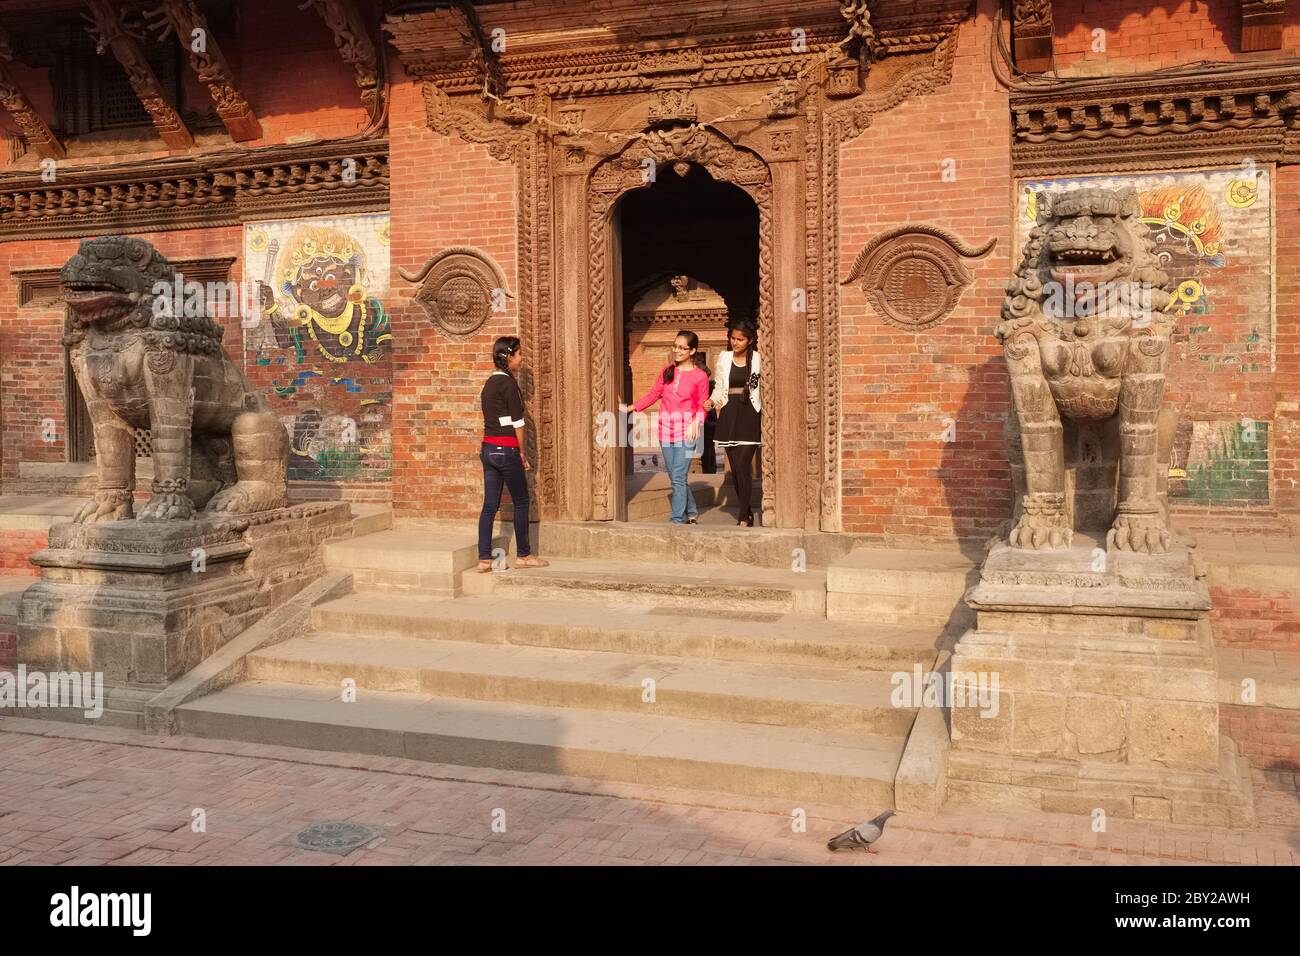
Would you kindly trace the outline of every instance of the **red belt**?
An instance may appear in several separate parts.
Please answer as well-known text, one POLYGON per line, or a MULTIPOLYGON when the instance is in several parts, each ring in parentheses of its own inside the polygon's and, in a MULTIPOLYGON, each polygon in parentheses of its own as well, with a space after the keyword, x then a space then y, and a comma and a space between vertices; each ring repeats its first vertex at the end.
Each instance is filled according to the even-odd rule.
POLYGON ((513 436, 483 436, 483 443, 498 446, 519 448, 519 444, 517 438, 513 436))

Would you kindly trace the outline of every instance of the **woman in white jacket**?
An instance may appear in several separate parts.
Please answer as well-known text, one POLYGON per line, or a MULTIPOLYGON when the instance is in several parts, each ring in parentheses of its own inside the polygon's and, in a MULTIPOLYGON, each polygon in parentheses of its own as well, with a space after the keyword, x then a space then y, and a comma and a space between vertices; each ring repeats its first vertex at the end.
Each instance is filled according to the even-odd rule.
POLYGON ((732 320, 728 325, 730 350, 723 350, 717 357, 714 391, 704 406, 706 410, 718 409, 716 443, 724 448, 739 504, 738 524, 753 527, 754 519, 751 500, 753 459, 761 441, 761 359, 756 349, 757 329, 750 320, 732 320))

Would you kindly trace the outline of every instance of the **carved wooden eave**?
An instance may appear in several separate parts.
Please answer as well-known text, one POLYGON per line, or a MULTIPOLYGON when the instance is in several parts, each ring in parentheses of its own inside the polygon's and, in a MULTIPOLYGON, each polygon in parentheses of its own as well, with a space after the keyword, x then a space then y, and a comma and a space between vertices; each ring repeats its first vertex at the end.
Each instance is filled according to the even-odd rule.
POLYGON ((345 214, 386 210, 389 202, 388 145, 383 139, 286 145, 252 152, 243 150, 138 164, 61 169, 56 184, 42 182, 38 174, 0 177, 0 241, 31 238, 76 237, 117 233, 159 231, 232 225, 261 218, 277 218, 303 214, 345 214))
POLYGON ((202 12, 192 0, 161 0, 161 5, 149 11, 153 28, 158 30, 161 39, 173 32, 183 48, 198 79, 208 87, 216 111, 234 141, 243 142, 260 138, 262 134, 261 125, 253 110, 236 86, 232 72, 202 12), (195 50, 195 30, 203 40, 201 49, 195 50))
POLYGON ((1015 61, 1018 68, 1024 73, 1040 73, 1052 70, 1053 54, 1053 24, 1051 0, 1013 0, 1013 16, 1012 31, 1015 61))
MULTIPOLYGON (((801 4, 742 3, 729 5, 725 19, 697 22, 694 3, 653 4, 653 21, 627 24, 619 31, 582 22, 567 24, 551 18, 545 30, 535 26, 537 4, 525 3, 480 8, 483 31, 500 28, 507 39, 506 52, 495 58, 505 89, 528 89, 547 96, 613 94, 657 89, 668 76, 688 78, 692 85, 719 86, 793 77, 807 62, 844 38, 846 30, 837 2, 805 2, 801 4), (802 29, 807 53, 792 55, 792 31, 802 29)), ((477 44, 457 10, 443 9, 389 17, 384 26, 408 73, 434 83, 448 95, 481 91, 483 81, 475 51, 477 44)), ((882 0, 871 5, 873 30, 872 59, 930 51, 952 34, 971 6, 970 0, 882 0)))
POLYGON ((6 31, 0 28, 0 103, 9 114, 22 135, 26 145, 45 158, 63 159, 67 156, 63 145, 36 111, 27 96, 11 75, 6 65, 12 58, 12 48, 10 38, 6 31))
POLYGON ((1257 162, 1300 163, 1300 64, 1293 62, 1286 65, 1246 66, 1238 64, 1171 71, 1155 75, 1070 81, 1060 80, 1016 87, 1010 97, 1013 133, 1012 164, 1017 176, 1050 175, 1065 169, 1076 172, 1237 164, 1248 158, 1257 162))
POLYGON ((1241 0, 1241 52, 1255 52, 1280 50, 1282 46, 1282 27, 1286 12, 1286 0, 1241 0))
POLYGON ((88 31, 96 41, 98 52, 102 55, 110 50, 124 70, 131 86, 167 147, 172 150, 184 150, 194 146, 194 140, 179 113, 163 96, 160 84, 145 55, 139 40, 125 29, 121 19, 123 14, 110 0, 86 0, 90 13, 82 15, 89 21, 88 31))
POLYGON ((374 120, 379 110, 379 87, 380 67, 377 51, 366 23, 352 0, 308 0, 334 35, 336 46, 343 61, 352 69, 357 84, 361 91, 361 98, 369 116, 374 120))

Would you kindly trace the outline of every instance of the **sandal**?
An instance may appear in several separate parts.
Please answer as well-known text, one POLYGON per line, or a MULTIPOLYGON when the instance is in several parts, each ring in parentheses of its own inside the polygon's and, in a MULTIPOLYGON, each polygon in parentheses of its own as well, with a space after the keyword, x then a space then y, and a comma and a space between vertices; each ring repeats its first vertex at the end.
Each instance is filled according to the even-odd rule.
POLYGON ((549 566, 549 562, 538 557, 530 555, 522 558, 517 558, 515 564, 515 568, 537 568, 549 566))
POLYGON ((480 560, 477 565, 477 573, 489 573, 493 570, 492 561, 490 560, 480 560))

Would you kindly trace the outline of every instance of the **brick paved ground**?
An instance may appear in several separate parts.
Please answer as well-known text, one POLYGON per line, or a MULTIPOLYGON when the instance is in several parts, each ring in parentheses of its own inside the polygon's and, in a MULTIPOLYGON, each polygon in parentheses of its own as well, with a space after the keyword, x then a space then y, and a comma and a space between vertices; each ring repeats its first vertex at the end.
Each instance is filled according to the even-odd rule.
POLYGON ((1012 815, 950 806, 937 816, 900 815, 891 821, 877 855, 830 854, 824 840, 877 810, 806 804, 807 832, 792 833, 791 807, 775 801, 530 774, 473 769, 402 760, 175 737, 157 738, 117 730, 11 718, 0 720, 0 864, 111 863, 364 865, 371 864, 678 864, 1163 864, 1200 863, 1293 864, 1300 862, 1300 796, 1294 774, 1255 772, 1259 829, 1236 831, 1111 819, 1106 833, 1092 833, 1090 819, 1062 814, 1012 815), (327 818, 384 826, 381 839, 344 857, 282 846, 283 839, 302 827, 327 818), (206 833, 191 832, 192 810, 206 810, 206 833), (505 810, 506 833, 492 832, 493 810, 505 810))

